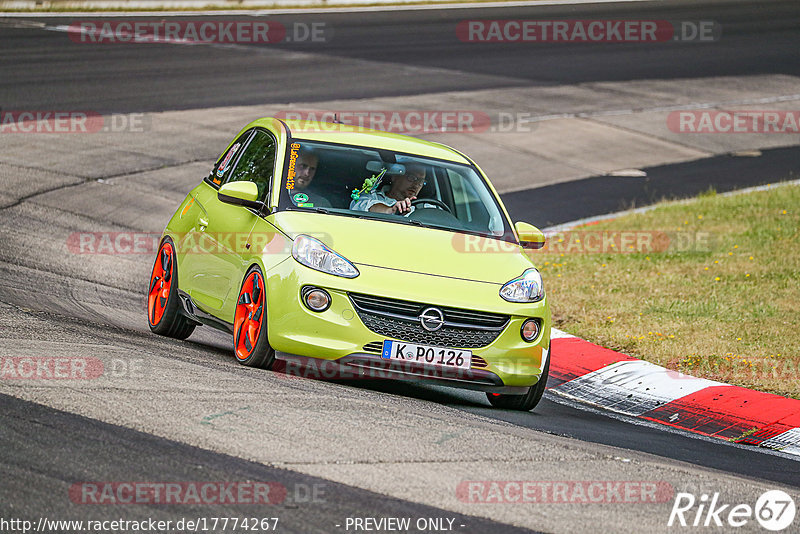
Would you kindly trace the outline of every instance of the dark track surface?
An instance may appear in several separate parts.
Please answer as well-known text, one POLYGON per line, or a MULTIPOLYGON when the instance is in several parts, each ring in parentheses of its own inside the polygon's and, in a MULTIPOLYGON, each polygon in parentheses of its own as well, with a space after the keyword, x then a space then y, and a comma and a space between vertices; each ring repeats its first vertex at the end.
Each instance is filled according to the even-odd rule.
POLYGON ((43 514, 52 519, 141 520, 151 518, 156 521, 219 517, 278 517, 281 532, 303 533, 341 531, 347 517, 450 517, 459 532, 480 534, 488 532, 509 533, 532 532, 524 529, 396 499, 295 472, 267 466, 212 452, 6 396, 0 394, 0 458, 4 470, 0 517, 13 517, 37 521, 43 514), (280 484, 287 490, 286 499, 274 504, 173 504, 99 505, 76 503, 69 498, 71 485, 85 482, 124 481, 143 481, 156 482, 212 482, 239 483, 248 481, 280 484), (315 486, 319 497, 315 500, 312 496, 315 486))
POLYGON ((800 147, 763 150, 760 157, 737 157, 725 155, 684 163, 647 168, 647 178, 599 176, 501 195, 504 204, 514 219, 527 220, 541 228, 581 219, 648 205, 658 201, 693 197, 712 188, 719 193, 750 187, 800 178, 800 147))
MULTIPOLYGON (((241 45, 236 48, 139 44, 83 44, 70 41, 66 33, 8 26, 9 19, 0 27, 3 37, 0 41, 0 105, 5 109, 86 109, 104 112, 130 112, 419 94, 443 91, 644 79, 665 79, 773 73, 800 75, 800 13, 794 0, 748 2, 711 0, 700 5, 689 1, 525 7, 324 14, 264 16, 290 27, 295 23, 324 23, 330 38, 323 42, 303 42, 268 45, 241 45), (459 21, 470 19, 521 19, 549 19, 583 18, 685 21, 711 20, 721 24, 724 40, 708 43, 510 43, 496 44, 459 42, 455 30, 459 21), (422 68, 446 69, 433 74, 418 71, 422 68), (306 52, 314 55, 286 55, 284 51, 306 52)), ((92 17, 37 19, 51 24, 67 24, 92 17)))

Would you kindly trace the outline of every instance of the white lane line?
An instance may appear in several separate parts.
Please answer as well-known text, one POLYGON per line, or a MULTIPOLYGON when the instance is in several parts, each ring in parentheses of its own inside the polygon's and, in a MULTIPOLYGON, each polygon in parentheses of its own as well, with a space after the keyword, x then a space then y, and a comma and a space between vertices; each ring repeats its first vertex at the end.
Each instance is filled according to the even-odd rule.
MULTIPOLYGON (((591 217, 576 220, 561 224, 543 228, 542 231, 546 233, 552 233, 561 232, 585 225, 602 221, 615 219, 627 215, 644 213, 660 207, 687 204, 696 200, 695 198, 690 198, 674 201, 662 202, 644 207, 591 217)), ((740 189, 716 194, 720 197, 724 197, 769 190, 779 187, 800 185, 800 179, 792 180, 740 189)))
MULTIPOLYGON (((141 38, 140 44, 145 44, 193 46, 208 46, 214 48, 245 51, 252 54, 265 54, 269 55, 279 53, 283 59, 297 61, 317 57, 317 53, 278 49, 272 46, 259 46, 255 44, 225 43, 202 41, 195 41, 183 39, 147 38, 141 38)), ((29 26, 48 31, 76 34, 90 35, 94 34, 93 38, 102 37, 102 32, 97 30, 93 31, 84 28, 78 25, 60 25, 52 26, 41 23, 30 22, 29 26)), ((373 63, 368 60, 352 59, 351 61, 364 64, 373 63)), ((133 39, 135 37, 134 33, 117 33, 133 39)), ((0 20, 0 27, 5 24, 0 20)), ((267 43, 271 45, 280 43, 267 43)))
MULTIPOLYGON (((136 33, 116 30, 113 37, 118 41, 125 42, 135 41, 138 44, 163 44, 186 45, 190 46, 197 45, 213 45, 231 47, 238 47, 243 45, 231 45, 207 41, 198 41, 182 39, 154 37, 147 35, 141 35, 137 37, 136 33)), ((45 30, 91 36, 91 39, 102 39, 104 35, 101 30, 91 29, 91 30, 79 25, 62 25, 50 26, 42 24, 40 28, 45 30)))
MULTIPOLYGON (((103 12, 80 11, 62 12, 0 12, 0 16, 24 18, 31 17, 44 17, 51 18, 81 16, 104 17, 147 16, 171 17, 206 16, 246 16, 313 14, 398 11, 476 9, 551 6, 592 4, 608 4, 642 2, 649 2, 653 0, 537 0, 529 1, 479 2, 435 4, 398 4, 374 6, 322 7, 304 7, 265 9, 194 11, 125 11, 103 12)), ((135 2, 94 2, 88 1, 87 5, 96 4, 101 7, 108 7, 108 4, 131 4, 135 2)), ((209 4, 206 0, 196 1, 198 7, 209 4)), ((183 5, 194 3, 190 0, 178 2, 183 5)), ((138 2, 143 5, 151 2, 138 2)))
POLYGON ((555 328, 551 328, 551 339, 568 338, 576 338, 576 336, 574 336, 565 332, 555 328))
MULTIPOLYGON (((681 200, 674 200, 667 202, 663 202, 630 210, 621 211, 590 217, 542 228, 542 232, 550 233, 561 232, 580 226, 607 220, 615 219, 636 213, 645 213, 664 206, 678 206, 682 204, 687 204, 696 200, 695 198, 688 198, 681 200)), ((796 180, 788 180, 784 182, 777 182, 773 184, 759 185, 716 194, 719 197, 729 197, 735 195, 743 195, 749 193, 756 193, 760 191, 768 191, 777 187, 800 185, 800 179, 796 180)))
POLYGON ((535 116, 518 120, 522 123, 528 123, 559 119, 586 118, 627 115, 640 113, 708 109, 722 107, 787 102, 800 100, 800 93, 795 94, 783 95, 770 97, 752 98, 726 101, 708 102, 696 102, 681 104, 612 110, 592 111, 573 113, 564 113, 535 116))

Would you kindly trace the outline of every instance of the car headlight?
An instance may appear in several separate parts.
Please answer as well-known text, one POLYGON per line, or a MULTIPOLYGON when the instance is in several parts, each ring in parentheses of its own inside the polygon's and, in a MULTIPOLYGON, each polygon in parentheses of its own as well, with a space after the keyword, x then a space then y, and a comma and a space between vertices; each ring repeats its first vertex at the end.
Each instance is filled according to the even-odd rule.
POLYGON ((318 240, 306 235, 299 235, 294 241, 292 249, 292 257, 300 263, 310 268, 330 274, 347 278, 354 278, 358 276, 359 272, 354 265, 340 255, 333 251, 318 240))
POLYGON ((511 302, 536 302, 544 298, 544 292, 543 281, 540 273, 536 268, 526 269, 522 275, 504 284, 499 293, 504 300, 511 302))

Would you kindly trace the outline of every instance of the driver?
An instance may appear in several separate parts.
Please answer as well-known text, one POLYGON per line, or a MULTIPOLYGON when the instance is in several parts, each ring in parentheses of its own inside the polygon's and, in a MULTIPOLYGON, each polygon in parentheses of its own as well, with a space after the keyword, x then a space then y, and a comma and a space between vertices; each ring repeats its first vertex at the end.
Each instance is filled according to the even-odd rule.
POLYGON ((426 172, 425 167, 418 163, 407 163, 405 167, 405 175, 390 175, 391 183, 382 187, 381 189, 362 196, 357 200, 353 200, 350 206, 351 210, 376 212, 402 215, 406 215, 414 211, 415 207, 411 203, 425 184, 426 172))
POLYGON ((290 192, 290 196, 295 206, 304 207, 322 207, 327 208, 331 207, 330 202, 324 197, 319 194, 315 188, 311 185, 317 170, 319 161, 319 157, 313 149, 303 147, 300 151, 295 163, 294 189, 290 192))

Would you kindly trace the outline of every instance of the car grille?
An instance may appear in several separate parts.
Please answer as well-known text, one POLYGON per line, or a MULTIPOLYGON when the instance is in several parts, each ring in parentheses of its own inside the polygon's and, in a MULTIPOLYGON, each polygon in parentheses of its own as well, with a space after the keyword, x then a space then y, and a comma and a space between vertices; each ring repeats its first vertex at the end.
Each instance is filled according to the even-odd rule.
POLYGON ((370 342, 363 346, 363 350, 366 352, 376 354, 381 354, 383 347, 383 341, 376 341, 374 342, 370 342))
POLYGON ((473 348, 486 346, 495 340, 508 322, 510 316, 485 312, 447 307, 437 307, 443 312, 445 323, 438 331, 430 332, 421 327, 418 316, 429 304, 351 293, 349 296, 360 318, 367 328, 380 335, 415 343, 451 347, 473 348))
POLYGON ((482 358, 479 356, 473 354, 471 357, 471 368, 484 368, 488 367, 488 363, 482 358))

